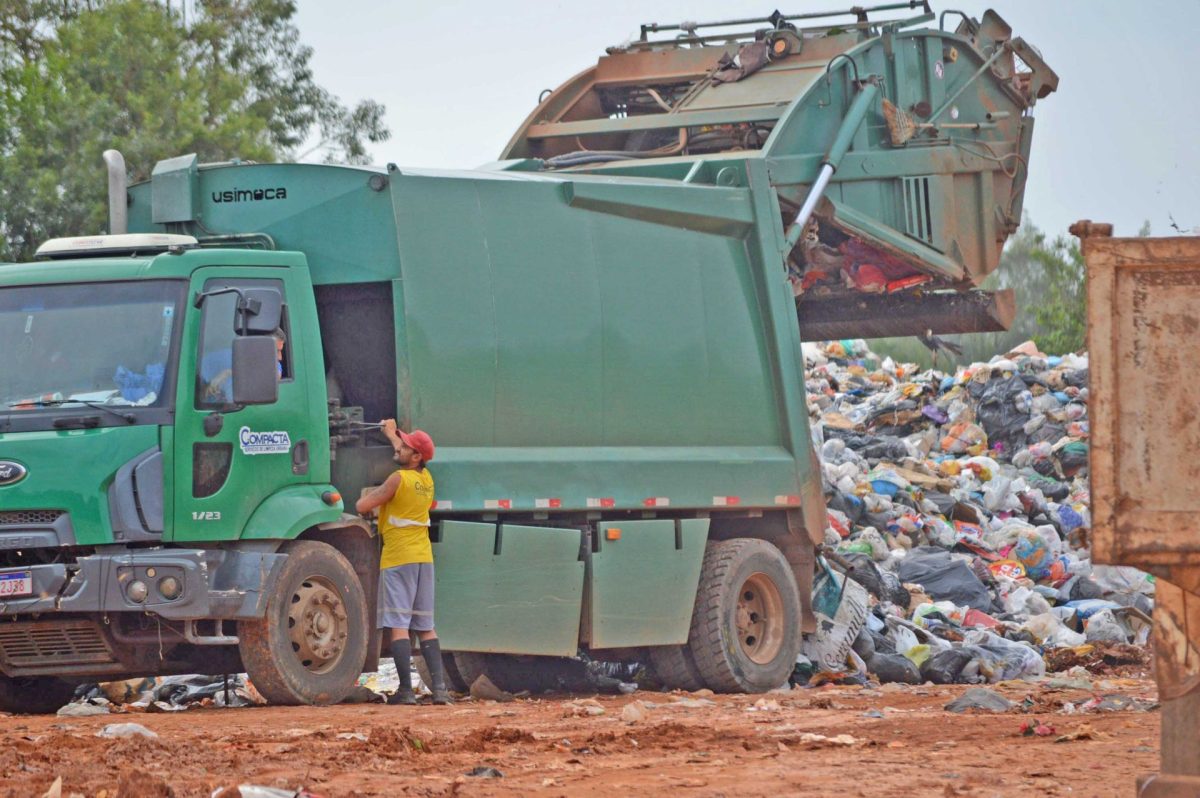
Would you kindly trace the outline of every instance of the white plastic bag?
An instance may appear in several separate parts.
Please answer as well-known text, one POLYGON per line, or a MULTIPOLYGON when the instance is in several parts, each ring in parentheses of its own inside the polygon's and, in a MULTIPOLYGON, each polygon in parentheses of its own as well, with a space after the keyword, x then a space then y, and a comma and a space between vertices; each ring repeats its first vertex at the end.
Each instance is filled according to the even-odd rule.
POLYGON ((1031 647, 1024 644, 1010 641, 984 629, 968 631, 964 637, 964 644, 980 647, 988 655, 981 664, 980 673, 991 683, 1014 679, 1037 677, 1045 675, 1045 662, 1039 653, 1031 647))

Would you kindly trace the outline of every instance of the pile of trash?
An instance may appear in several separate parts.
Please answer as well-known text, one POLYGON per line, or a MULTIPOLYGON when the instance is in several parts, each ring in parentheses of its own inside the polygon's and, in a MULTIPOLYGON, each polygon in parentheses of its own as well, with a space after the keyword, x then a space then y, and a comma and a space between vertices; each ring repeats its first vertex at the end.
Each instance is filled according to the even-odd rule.
POLYGON ((1088 661, 1093 650, 1115 645, 1143 645, 1149 637, 1154 578, 1132 568, 1092 565, 1089 548, 1088 439, 1088 360, 1086 354, 1047 356, 1028 341, 1005 355, 946 374, 877 357, 862 340, 805 344, 807 390, 815 444, 819 450, 828 510, 826 537, 813 599, 820 630, 808 639, 796 678, 874 678, 884 682, 982 683, 1045 675, 1048 653, 1073 648, 1072 662, 1088 661))
POLYGON ((148 677, 101 683, 84 683, 77 687, 72 701, 58 710, 58 715, 78 717, 116 712, 175 712, 197 707, 240 707, 266 704, 265 700, 250 682, 245 673, 225 676, 195 675, 177 675, 158 677, 148 677))

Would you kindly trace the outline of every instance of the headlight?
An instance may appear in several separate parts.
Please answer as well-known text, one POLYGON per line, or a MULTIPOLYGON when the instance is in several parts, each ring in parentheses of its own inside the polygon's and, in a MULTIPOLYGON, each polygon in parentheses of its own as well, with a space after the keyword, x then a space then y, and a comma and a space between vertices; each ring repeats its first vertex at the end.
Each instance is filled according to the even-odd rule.
POLYGON ((138 580, 134 580, 129 585, 126 592, 129 600, 136 603, 141 603, 145 601, 148 595, 148 587, 145 582, 138 580))
POLYGON ((161 579, 157 585, 158 591, 166 600, 173 600, 179 597, 182 591, 182 586, 179 580, 174 577, 169 576, 161 579))

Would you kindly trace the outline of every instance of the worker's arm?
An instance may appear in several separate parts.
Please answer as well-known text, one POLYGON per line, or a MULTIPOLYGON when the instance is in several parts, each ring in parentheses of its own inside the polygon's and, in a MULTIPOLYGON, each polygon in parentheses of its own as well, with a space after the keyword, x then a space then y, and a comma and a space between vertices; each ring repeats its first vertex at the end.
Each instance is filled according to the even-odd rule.
POLYGON ((394 419, 383 419, 381 423, 381 430, 388 439, 394 450, 401 446, 402 442, 398 432, 397 425, 394 419))
POLYGON ((401 482, 401 474, 397 472, 391 475, 383 484, 369 491, 356 501, 356 511, 361 514, 367 513, 383 505, 393 497, 401 482))

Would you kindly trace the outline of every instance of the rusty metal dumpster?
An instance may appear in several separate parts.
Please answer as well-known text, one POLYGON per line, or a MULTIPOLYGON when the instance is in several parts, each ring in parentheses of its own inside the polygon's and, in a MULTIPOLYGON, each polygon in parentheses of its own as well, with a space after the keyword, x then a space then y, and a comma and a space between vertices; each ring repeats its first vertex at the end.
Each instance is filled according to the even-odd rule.
POLYGON ((1154 637, 1156 678, 1163 706, 1161 773, 1139 781, 1139 795, 1148 798, 1200 796, 1200 489, 1200 402, 1194 370, 1200 361, 1200 238, 1112 238, 1112 227, 1084 221, 1072 226, 1071 232, 1080 237, 1087 266, 1092 435, 1091 476, 1094 562, 1137 566, 1157 576, 1154 637))

